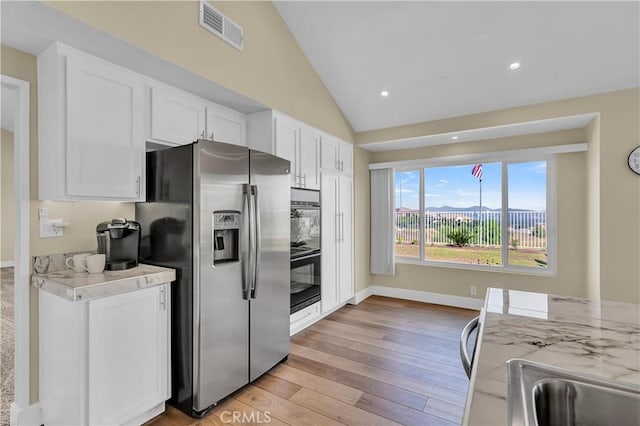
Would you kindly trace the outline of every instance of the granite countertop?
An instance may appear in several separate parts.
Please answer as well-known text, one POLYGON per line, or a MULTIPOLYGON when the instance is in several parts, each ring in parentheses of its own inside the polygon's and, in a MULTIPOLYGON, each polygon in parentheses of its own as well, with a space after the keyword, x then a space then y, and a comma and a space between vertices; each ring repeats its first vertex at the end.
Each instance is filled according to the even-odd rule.
POLYGON ((127 292, 175 281, 175 270, 151 265, 139 264, 138 266, 130 269, 118 271, 105 271, 99 274, 79 273, 69 269, 63 271, 32 275, 32 286, 72 301, 84 301, 127 292))
POLYGON ((640 305, 631 304, 499 289, 489 289, 481 317, 481 325, 463 423, 471 425, 508 425, 507 386, 507 361, 514 357, 551 365, 577 373, 638 385, 640 381, 640 305))

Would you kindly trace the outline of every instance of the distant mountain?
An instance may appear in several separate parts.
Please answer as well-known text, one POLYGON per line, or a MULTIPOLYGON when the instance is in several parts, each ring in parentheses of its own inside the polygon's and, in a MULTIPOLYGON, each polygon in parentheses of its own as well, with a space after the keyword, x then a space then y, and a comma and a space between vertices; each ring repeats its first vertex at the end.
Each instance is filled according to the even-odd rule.
MULTIPOLYGON (((475 212, 479 211, 479 206, 461 207, 453 207, 444 205, 446 206, 434 207, 429 207, 424 209, 430 212, 475 212)), ((500 211, 500 209, 491 209, 483 205, 482 211, 500 211)))
MULTIPOLYGON (((461 207, 453 207, 444 205, 446 206, 435 207, 431 207, 425 208, 425 211, 434 212, 475 212, 479 211, 480 207, 479 206, 461 207)), ((522 212, 531 211, 533 210, 521 209, 513 209, 511 208, 507 210, 510 212, 522 212)), ((501 209, 491 209, 483 205, 482 211, 501 211, 501 209)))
MULTIPOLYGON (((434 207, 429 207, 424 210, 432 213, 445 212, 475 212, 479 211, 479 206, 461 207, 455 207, 444 205, 446 206, 434 207)), ((416 209, 405 207, 396 207, 394 211, 409 212, 418 212, 418 209, 416 209)), ((523 209, 517 209, 511 208, 507 210, 510 212, 533 212, 533 210, 523 209)), ((482 210, 484 212, 500 212, 502 209, 491 209, 483 205, 482 210)))

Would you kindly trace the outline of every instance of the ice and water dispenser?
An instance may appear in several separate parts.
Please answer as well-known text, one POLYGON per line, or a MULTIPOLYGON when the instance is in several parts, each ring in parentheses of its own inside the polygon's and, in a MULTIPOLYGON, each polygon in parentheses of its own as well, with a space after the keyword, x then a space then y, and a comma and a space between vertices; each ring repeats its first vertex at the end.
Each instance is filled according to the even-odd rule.
POLYGON ((215 211, 213 214, 213 232, 214 254, 214 266, 220 264, 237 261, 239 260, 240 211, 215 211))

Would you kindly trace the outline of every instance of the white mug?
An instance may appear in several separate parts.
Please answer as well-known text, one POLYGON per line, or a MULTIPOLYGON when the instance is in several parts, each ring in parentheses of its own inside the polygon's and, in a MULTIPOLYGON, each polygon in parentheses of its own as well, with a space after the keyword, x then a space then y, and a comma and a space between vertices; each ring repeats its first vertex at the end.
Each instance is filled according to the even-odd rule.
POLYGON ((106 260, 106 254, 94 254, 86 257, 86 269, 90 274, 94 274, 101 273, 104 271, 106 260))
POLYGON ((86 258, 91 254, 87 253, 82 253, 80 254, 76 254, 71 257, 67 258, 65 262, 67 267, 71 268, 76 272, 84 272, 87 270, 86 263, 86 258))

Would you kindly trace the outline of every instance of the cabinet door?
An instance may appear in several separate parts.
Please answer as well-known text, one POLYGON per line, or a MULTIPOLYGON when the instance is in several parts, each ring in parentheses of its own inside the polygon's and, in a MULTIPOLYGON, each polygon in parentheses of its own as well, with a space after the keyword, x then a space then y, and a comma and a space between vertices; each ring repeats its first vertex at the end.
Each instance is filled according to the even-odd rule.
POLYGON ((168 318, 169 284, 158 286, 95 300, 89 302, 89 325, 88 424, 124 424, 136 416, 152 408, 167 399, 168 343, 168 318))
POLYGON ((354 293, 353 270, 353 238, 352 234, 353 226, 353 209, 352 205, 353 195, 353 180, 349 177, 339 176, 339 190, 340 230, 340 240, 338 252, 339 266, 338 264, 339 287, 339 301, 342 303, 353 297, 354 293))
POLYGON ((276 155, 291 161, 291 186, 300 186, 299 172, 298 168, 297 153, 300 130, 298 123, 279 117, 274 118, 275 135, 276 155))
POLYGON ((309 127, 302 127, 301 130, 299 146, 299 173, 302 186, 309 189, 320 189, 318 160, 320 136, 315 130, 309 127))
POLYGON ((338 142, 334 139, 330 137, 323 136, 321 139, 320 150, 320 167, 325 170, 339 171, 338 162, 338 142))
POLYGON ((181 91, 152 87, 151 92, 151 113, 150 117, 151 125, 151 138, 158 141, 181 145, 187 144, 204 137, 205 125, 205 103, 199 99, 181 91))
POLYGON ((245 115, 236 111, 214 104, 207 104, 207 138, 220 142, 228 143, 241 146, 247 146, 246 134, 247 120, 245 115))
POLYGON ((109 197, 119 199, 144 200, 142 176, 144 157, 144 88, 142 83, 119 68, 75 57, 67 57, 67 107, 66 174, 66 189, 69 196, 109 197))
POLYGON ((349 175, 353 174, 353 149, 354 149, 352 145, 345 144, 341 144, 339 148, 340 166, 341 172, 349 175))
POLYGON ((321 203, 322 207, 321 220, 321 245, 322 249, 321 266, 321 294, 322 312, 324 313, 337 306, 339 301, 338 282, 338 254, 339 220, 337 212, 338 184, 338 179, 336 173, 321 172, 321 203))

